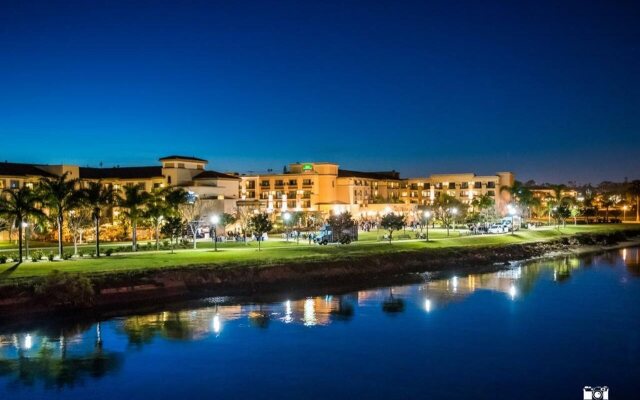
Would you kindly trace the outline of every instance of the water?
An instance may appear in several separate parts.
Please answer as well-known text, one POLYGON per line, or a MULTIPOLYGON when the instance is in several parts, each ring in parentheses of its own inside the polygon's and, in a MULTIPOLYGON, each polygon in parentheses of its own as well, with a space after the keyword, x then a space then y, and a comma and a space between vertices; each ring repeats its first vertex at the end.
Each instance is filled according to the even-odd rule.
POLYGON ((522 398, 582 399, 582 386, 608 385, 613 399, 634 398, 640 387, 640 254, 636 247, 595 256, 563 259, 534 263, 499 272, 431 280, 422 284, 367 290, 346 294, 283 300, 265 304, 239 304, 232 299, 207 299, 182 311, 167 311, 106 320, 99 323, 43 323, 31 330, 13 331, 0 327, 0 399, 62 398, 66 399, 257 398, 522 398))

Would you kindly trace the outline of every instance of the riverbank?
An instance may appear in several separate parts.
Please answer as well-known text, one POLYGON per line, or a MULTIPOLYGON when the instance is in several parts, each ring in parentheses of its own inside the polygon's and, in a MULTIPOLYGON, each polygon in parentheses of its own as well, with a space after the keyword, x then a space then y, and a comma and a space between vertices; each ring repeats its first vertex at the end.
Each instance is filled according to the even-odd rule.
POLYGON ((463 270, 486 270, 492 268, 501 268, 511 262, 579 252, 583 253, 606 250, 616 246, 640 244, 640 229, 626 229, 596 233, 582 233, 531 242, 466 246, 430 247, 422 241, 420 249, 390 247, 384 252, 375 247, 368 252, 348 253, 334 259, 308 257, 292 260, 267 260, 256 265, 206 264, 121 271, 114 273, 101 272, 78 274, 59 273, 5 281, 0 287, 0 316, 7 318, 17 315, 47 313, 81 309, 104 310, 207 296, 237 295, 244 296, 273 292, 288 292, 329 285, 356 285, 373 284, 400 277, 407 279, 416 278, 410 274, 429 272, 451 273, 463 270))

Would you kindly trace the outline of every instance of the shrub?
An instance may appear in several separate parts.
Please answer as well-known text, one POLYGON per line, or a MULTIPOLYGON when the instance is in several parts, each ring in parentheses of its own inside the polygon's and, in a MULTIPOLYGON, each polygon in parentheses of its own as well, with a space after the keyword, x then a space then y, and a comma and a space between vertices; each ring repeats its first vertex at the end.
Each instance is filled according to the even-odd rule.
POLYGON ((78 255, 80 258, 84 257, 84 253, 85 255, 84 251, 80 250, 79 252, 78 250, 78 255))
POLYGON ((72 258, 73 257, 73 253, 64 253, 62 258, 64 259, 62 260, 68 260, 72 258))
POLYGON ((167 241, 166 239, 162 241, 162 246, 165 247, 169 247, 170 243, 168 239, 167 241))
POLYGON ((10 254, 9 253, 8 258, 10 258, 13 262, 17 262, 19 258, 19 255, 14 253, 10 254))
POLYGON ((96 256, 96 254, 95 250, 93 250, 88 254, 90 254, 90 258, 91 256, 92 258, 96 256))
POLYGON ((31 256, 32 262, 36 262, 42 259, 43 257, 43 253, 39 251, 35 251, 31 253, 31 256))
POLYGON ((49 261, 53 261, 54 259, 54 254, 51 252, 50 252, 47 257, 49 261))
POLYGON ((113 252, 113 249, 112 248, 108 248, 104 253, 107 257, 111 256, 113 252))
POLYGON ((7 260, 7 256, 3 255, 0 255, 0 264, 5 264, 7 260))
POLYGON ((37 298, 49 305, 58 307, 62 306, 71 307, 86 307, 92 305, 94 301, 95 292, 90 280, 86 277, 76 274, 62 273, 55 270, 35 285, 34 290, 37 298))

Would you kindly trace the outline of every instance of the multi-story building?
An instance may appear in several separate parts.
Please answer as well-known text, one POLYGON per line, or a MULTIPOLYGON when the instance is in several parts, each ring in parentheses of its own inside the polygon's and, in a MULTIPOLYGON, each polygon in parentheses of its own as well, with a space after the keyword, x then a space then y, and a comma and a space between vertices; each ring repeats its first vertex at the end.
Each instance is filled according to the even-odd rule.
POLYGON ((24 186, 34 186, 41 178, 59 176, 67 172, 70 179, 79 179, 81 185, 91 181, 99 181, 106 185, 111 185, 116 189, 131 185, 141 185, 148 191, 163 187, 181 187, 202 199, 206 199, 208 204, 207 211, 213 213, 234 212, 238 198, 238 184, 240 180, 237 176, 226 174, 211 170, 206 170, 207 161, 200 158, 180 156, 168 156, 160 159, 161 165, 130 167, 111 167, 105 168, 83 167, 75 165, 57 165, 29 164, 0 162, 0 189, 7 188, 18 188, 24 186))
POLYGON ((503 213, 509 200, 508 193, 499 191, 502 186, 512 186, 515 176, 509 172, 502 172, 488 176, 479 176, 471 173, 463 174, 432 175, 426 178, 402 179, 397 171, 375 172, 364 172, 340 169, 337 163, 296 163, 289 165, 289 169, 283 173, 241 176, 240 198, 247 202, 251 201, 262 209, 271 212, 300 211, 318 211, 322 212, 347 210, 356 216, 370 215, 389 209, 396 211, 411 211, 421 205, 430 205, 442 192, 456 197, 466 203, 470 203, 476 196, 487 195, 495 199, 496 209, 503 213))
POLYGON ((510 172, 499 172, 494 175, 479 176, 472 173, 450 174, 435 174, 425 178, 412 178, 406 180, 401 193, 401 199, 408 204, 429 205, 443 193, 453 196, 464 203, 470 204, 475 197, 486 195, 494 199, 496 210, 503 214, 510 199, 508 193, 500 189, 504 187, 513 186, 515 176, 510 172))

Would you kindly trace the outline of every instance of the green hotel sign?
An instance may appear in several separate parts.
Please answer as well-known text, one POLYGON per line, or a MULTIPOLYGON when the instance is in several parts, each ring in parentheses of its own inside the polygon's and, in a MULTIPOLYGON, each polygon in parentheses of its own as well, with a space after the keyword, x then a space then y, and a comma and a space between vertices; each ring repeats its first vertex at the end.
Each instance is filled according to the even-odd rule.
POLYGON ((304 164, 302 168, 303 171, 312 171, 313 169, 313 168, 312 164, 304 164))

